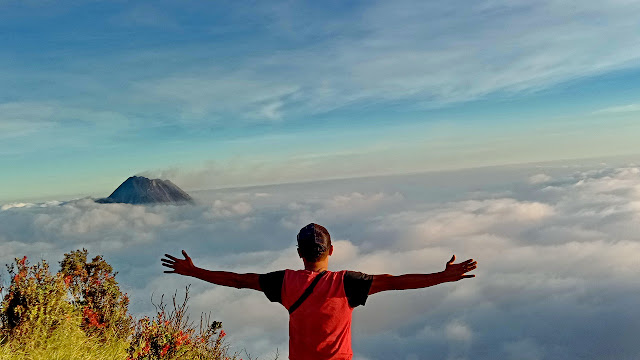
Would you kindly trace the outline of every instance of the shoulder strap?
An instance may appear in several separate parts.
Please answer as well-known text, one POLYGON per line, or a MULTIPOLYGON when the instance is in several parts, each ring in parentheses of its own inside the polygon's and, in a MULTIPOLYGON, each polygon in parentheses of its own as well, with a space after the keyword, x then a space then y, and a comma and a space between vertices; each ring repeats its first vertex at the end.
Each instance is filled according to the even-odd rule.
POLYGON ((298 308, 308 297, 313 291, 313 290, 319 281, 324 275, 327 271, 326 270, 317 275, 313 281, 296 302, 289 308, 289 314, 290 314, 298 308))

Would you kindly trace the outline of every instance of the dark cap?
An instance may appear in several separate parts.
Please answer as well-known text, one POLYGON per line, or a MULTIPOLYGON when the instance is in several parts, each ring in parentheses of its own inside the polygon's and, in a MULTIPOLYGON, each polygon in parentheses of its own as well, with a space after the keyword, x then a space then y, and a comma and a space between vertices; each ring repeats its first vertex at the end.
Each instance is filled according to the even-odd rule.
POLYGON ((331 240, 330 235, 326 228, 322 226, 317 224, 311 223, 302 228, 297 235, 297 239, 298 247, 303 248, 309 248, 314 245, 323 247, 326 251, 331 245, 331 240))

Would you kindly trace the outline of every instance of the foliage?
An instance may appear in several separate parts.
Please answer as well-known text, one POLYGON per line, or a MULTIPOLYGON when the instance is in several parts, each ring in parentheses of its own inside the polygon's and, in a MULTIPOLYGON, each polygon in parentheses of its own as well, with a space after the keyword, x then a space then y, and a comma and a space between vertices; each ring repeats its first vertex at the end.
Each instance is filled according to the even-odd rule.
POLYGON ((167 305, 161 297, 160 304, 155 305, 157 314, 155 318, 145 317, 139 320, 136 326, 129 350, 130 359, 134 360, 161 359, 200 359, 205 360, 230 359, 226 354, 228 350, 223 341, 226 334, 222 328, 222 324, 216 321, 210 322, 208 318, 203 316, 200 322, 200 328, 197 333, 187 315, 188 287, 187 287, 184 300, 181 305, 176 302, 176 293, 173 297, 173 309, 167 313, 167 305))
POLYGON ((49 264, 45 261, 29 267, 26 256, 24 258, 15 260, 15 264, 8 266, 11 282, 8 292, 3 299, 0 310, 0 327, 3 338, 8 337, 21 339, 25 341, 44 339, 59 327, 78 320, 73 307, 67 300, 67 288, 61 273, 52 276, 49 270, 49 264))
POLYGON ((88 251, 84 249, 73 251, 64 255, 64 259, 60 262, 61 270, 75 306, 82 309, 83 318, 82 327, 86 332, 101 336, 112 335, 120 337, 129 335, 132 319, 128 314, 129 299, 127 295, 121 292, 115 279, 116 274, 113 269, 101 256, 94 257, 91 262, 87 262, 88 251))
POLYGON ((15 264, 7 266, 10 277, 9 287, 4 289, 0 281, 0 294, 4 294, 0 307, 0 359, 12 360, 23 359, 137 359, 180 359, 231 360, 237 356, 227 356, 228 346, 224 344, 225 333, 219 322, 211 321, 205 315, 201 318, 199 332, 194 327, 187 315, 188 288, 183 302, 178 304, 174 293, 173 300, 173 310, 168 311, 162 297, 159 305, 154 304, 157 314, 154 318, 145 317, 136 321, 128 314, 129 298, 119 290, 112 267, 99 255, 87 262, 88 251, 84 249, 65 254, 59 273, 51 274, 46 260, 30 266, 26 257, 15 259, 15 264))

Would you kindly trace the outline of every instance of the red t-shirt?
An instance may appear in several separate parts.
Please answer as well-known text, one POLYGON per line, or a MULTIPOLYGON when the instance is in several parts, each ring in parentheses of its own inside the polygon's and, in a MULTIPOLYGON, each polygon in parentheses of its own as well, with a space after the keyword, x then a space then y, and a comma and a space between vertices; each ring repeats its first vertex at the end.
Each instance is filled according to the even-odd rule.
MULTIPOLYGON (((352 311, 356 306, 365 304, 371 284, 372 276, 357 272, 349 271, 334 272, 328 271, 318 282, 310 296, 290 315, 289 326, 289 360, 352 360, 351 335, 351 327, 352 311)), ((306 270, 283 270, 259 276, 262 290, 271 301, 281 303, 287 310, 297 301, 319 273, 306 270)))

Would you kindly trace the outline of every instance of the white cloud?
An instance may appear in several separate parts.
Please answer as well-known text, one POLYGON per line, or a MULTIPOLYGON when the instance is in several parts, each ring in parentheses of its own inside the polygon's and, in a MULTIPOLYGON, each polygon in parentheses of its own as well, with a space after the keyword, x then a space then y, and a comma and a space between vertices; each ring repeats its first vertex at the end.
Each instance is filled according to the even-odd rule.
POLYGON ((467 342, 471 341, 473 333, 469 327, 465 324, 457 321, 453 321, 446 325, 445 332, 446 335, 449 340, 459 342, 467 342))
POLYGON ((546 174, 545 174, 542 173, 531 176, 528 181, 532 184, 540 184, 548 182, 552 180, 552 179, 553 178, 546 174))
POLYGON ((383 207, 396 206, 401 203, 403 196, 399 193, 388 194, 384 193, 364 194, 357 192, 353 192, 348 194, 338 194, 326 199, 313 198, 303 201, 299 201, 288 204, 288 209, 292 211, 292 216, 282 219, 282 224, 290 229, 295 230, 311 222, 332 222, 338 218, 345 219, 353 217, 362 217, 363 215, 370 214, 383 207))
POLYGON ((16 202, 18 203, 13 203, 5 204, 0 207, 0 210, 4 211, 7 210, 14 208, 15 208, 31 207, 35 205, 30 203, 26 203, 16 202))
MULTIPOLYGON (((460 261, 472 257, 480 262, 476 278, 420 290, 380 293, 368 298, 367 305, 354 311, 354 348, 358 358, 375 359, 403 358, 456 359, 578 359, 633 358, 640 350, 634 336, 640 329, 638 317, 630 311, 640 300, 637 275, 640 234, 637 226, 640 215, 640 168, 633 166, 572 173, 575 169, 545 169, 553 175, 553 192, 530 182, 531 170, 524 170, 517 187, 508 176, 501 187, 502 170, 494 170, 495 181, 488 187, 478 187, 473 174, 466 177, 466 184, 445 198, 436 198, 430 176, 360 179, 197 193, 198 206, 133 206, 121 204, 96 204, 86 199, 64 203, 38 204, 5 204, 0 212, 0 263, 27 254, 34 261, 42 257, 56 263, 65 252, 86 246, 93 255, 100 253, 119 271, 118 280, 132 298, 131 308, 136 314, 151 313, 150 295, 180 293, 185 285, 191 283, 191 314, 195 320, 203 311, 222 321, 235 349, 245 348, 254 356, 287 352, 287 313, 281 306, 269 303, 261 293, 214 286, 198 280, 163 274, 159 261, 163 253, 179 254, 180 249, 186 249, 199 267, 242 272, 262 272, 302 266, 295 250, 295 233, 308 222, 318 222, 330 229, 336 250, 331 259, 331 268, 390 274, 439 272, 454 252, 460 261), (479 191, 486 195, 476 200, 479 191)), ((450 179, 461 179, 453 172, 450 179)))
POLYGON ((240 215, 240 216, 249 214, 252 210, 252 207, 249 203, 242 201, 234 203, 230 203, 220 200, 215 200, 209 211, 207 215, 212 218, 223 217, 230 217, 240 215))
POLYGON ((446 204, 441 204, 438 208, 426 211, 405 211, 390 215, 376 225, 380 231, 392 229, 403 236, 395 240, 396 246, 403 248, 409 247, 422 248, 429 244, 435 245, 473 235, 494 234, 510 237, 528 228, 539 226, 541 221, 553 215, 554 207, 543 203, 518 201, 511 198, 494 199, 462 201, 446 204))

